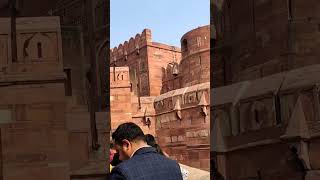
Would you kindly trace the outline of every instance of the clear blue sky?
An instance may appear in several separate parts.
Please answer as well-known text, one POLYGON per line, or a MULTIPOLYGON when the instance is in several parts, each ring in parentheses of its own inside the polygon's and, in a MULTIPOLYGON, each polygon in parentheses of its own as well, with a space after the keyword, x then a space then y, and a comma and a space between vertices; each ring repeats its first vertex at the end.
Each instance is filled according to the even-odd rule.
POLYGON ((152 38, 154 42, 163 43, 180 47, 180 37, 187 32, 197 27, 210 24, 210 0, 111 0, 110 13, 110 48, 112 48, 136 35, 137 33, 141 33, 143 29, 147 28, 152 30, 152 38))

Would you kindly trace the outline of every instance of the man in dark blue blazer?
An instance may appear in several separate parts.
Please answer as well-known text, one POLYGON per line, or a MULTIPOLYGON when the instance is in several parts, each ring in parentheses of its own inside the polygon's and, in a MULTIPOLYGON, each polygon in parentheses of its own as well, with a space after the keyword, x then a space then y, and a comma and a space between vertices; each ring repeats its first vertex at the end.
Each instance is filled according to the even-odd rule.
POLYGON ((113 140, 116 148, 119 153, 120 158, 123 162, 118 165, 112 169, 110 179, 113 180, 182 180, 182 176, 181 172, 180 167, 177 162, 169 159, 164 156, 160 155, 154 148, 147 145, 144 134, 140 127, 133 123, 125 123, 120 125, 112 135, 113 140))

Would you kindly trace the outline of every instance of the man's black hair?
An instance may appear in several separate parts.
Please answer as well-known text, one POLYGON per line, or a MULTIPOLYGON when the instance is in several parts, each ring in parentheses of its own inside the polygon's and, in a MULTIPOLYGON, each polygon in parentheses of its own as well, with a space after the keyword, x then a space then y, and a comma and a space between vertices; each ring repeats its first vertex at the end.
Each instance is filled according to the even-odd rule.
POLYGON ((134 123, 130 122, 119 125, 118 127, 112 135, 112 138, 116 144, 122 145, 122 141, 125 139, 131 142, 136 140, 140 140, 145 141, 145 137, 143 132, 139 126, 134 123))

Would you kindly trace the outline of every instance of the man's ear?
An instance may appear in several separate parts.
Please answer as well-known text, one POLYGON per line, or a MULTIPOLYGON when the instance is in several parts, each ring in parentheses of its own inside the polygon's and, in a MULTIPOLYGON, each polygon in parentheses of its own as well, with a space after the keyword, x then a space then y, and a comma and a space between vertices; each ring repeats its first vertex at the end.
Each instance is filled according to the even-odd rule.
POLYGON ((128 139, 123 139, 125 140, 122 140, 123 146, 127 147, 128 148, 130 144, 130 141, 126 140, 128 139))

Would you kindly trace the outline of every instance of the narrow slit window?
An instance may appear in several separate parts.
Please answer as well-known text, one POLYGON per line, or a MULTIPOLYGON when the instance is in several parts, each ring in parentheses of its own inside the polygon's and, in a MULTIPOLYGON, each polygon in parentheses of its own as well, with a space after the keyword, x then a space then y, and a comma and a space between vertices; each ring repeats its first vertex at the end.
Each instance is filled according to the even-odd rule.
POLYGON ((257 109, 256 110, 255 108, 254 113, 255 122, 258 123, 260 122, 259 117, 259 113, 257 109))
POLYGON ((65 69, 64 71, 67 77, 66 81, 65 82, 65 95, 68 96, 72 96, 72 91, 71 76, 71 69, 65 69))
POLYGON ((292 0, 288 0, 288 19, 291 20, 292 18, 292 0))
POLYGON ((253 25, 252 23, 253 27, 253 32, 255 35, 256 31, 256 24, 255 9, 255 5, 254 0, 252 0, 252 21, 253 25))
POLYGON ((37 44, 38 56, 38 58, 42 58, 42 45, 39 41, 37 44))
POLYGON ((281 119, 281 103, 279 95, 276 95, 275 98, 275 102, 276 116, 276 123, 277 125, 281 124, 282 120, 281 119))
POLYGON ((182 50, 185 51, 183 52, 188 51, 188 43, 186 39, 185 38, 182 42, 182 50))

